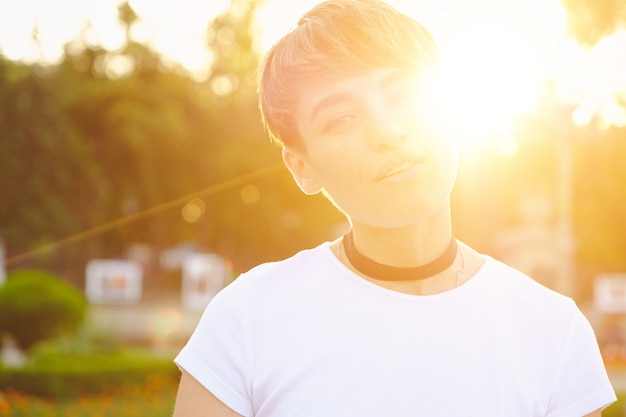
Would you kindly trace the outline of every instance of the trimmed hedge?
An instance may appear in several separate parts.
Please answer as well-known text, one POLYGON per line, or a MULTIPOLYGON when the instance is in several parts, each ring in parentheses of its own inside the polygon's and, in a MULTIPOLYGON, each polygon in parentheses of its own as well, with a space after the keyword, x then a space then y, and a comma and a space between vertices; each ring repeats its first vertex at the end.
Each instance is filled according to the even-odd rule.
POLYGON ((0 334, 7 333, 13 336, 22 349, 27 350, 40 341, 64 334, 70 334, 77 329, 84 319, 86 311, 86 300, 80 291, 57 276, 40 270, 32 269, 21 269, 12 271, 8 274, 6 283, 0 286, 0 334))
POLYGON ((22 368, 0 368, 0 390, 9 388, 26 394, 56 398, 68 398, 77 397, 83 394, 97 394, 116 389, 123 385, 144 384, 149 379, 155 376, 171 378, 173 382, 179 379, 180 373, 171 358, 165 358, 155 357, 148 353, 124 351, 112 354, 82 355, 54 355, 37 358, 29 362, 22 368))

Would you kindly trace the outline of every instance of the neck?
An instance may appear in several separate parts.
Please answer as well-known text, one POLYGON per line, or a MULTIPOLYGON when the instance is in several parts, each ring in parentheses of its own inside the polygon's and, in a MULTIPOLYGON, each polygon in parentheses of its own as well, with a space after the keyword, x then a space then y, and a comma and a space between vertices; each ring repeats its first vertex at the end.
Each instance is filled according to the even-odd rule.
POLYGON ((453 233, 451 223, 448 218, 422 225, 416 225, 408 227, 388 229, 366 227, 357 223, 353 223, 352 228, 354 246, 358 252, 378 263, 396 267, 414 267, 424 265, 434 260, 442 254, 448 246, 453 233))
POLYGON ((445 271, 426 279, 400 281, 377 280, 356 269, 350 262, 347 257, 344 249, 343 239, 337 239, 333 244, 333 249, 338 259, 355 273, 359 275, 364 279, 370 281, 379 286, 385 288, 402 293, 424 296, 436 294, 447 291, 464 284, 474 271, 476 265, 470 266, 470 270, 467 269, 466 261, 467 253, 467 248, 463 245, 459 243, 458 248, 458 254, 452 265, 445 271))
POLYGON ((452 235, 449 241, 448 247, 433 260, 421 265, 409 267, 400 267, 379 263, 359 252, 354 246, 352 231, 343 237, 343 242, 345 253, 351 265, 358 271, 363 274, 376 280, 389 281, 411 281, 428 279, 445 271, 451 267, 457 256, 458 250, 456 239, 452 235))

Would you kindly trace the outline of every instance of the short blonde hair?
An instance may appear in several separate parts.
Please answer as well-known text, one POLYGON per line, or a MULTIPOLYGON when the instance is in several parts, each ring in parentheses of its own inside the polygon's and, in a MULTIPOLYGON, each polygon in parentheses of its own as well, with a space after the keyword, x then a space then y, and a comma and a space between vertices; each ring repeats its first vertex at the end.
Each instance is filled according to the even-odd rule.
POLYGON ((299 136, 294 120, 295 99, 298 85, 308 79, 317 79, 329 75, 351 74, 360 71, 384 67, 396 67, 416 69, 437 65, 439 61, 439 51, 430 33, 419 23, 380 0, 330 0, 319 4, 302 16, 295 28, 274 44, 265 56, 259 69, 258 79, 259 105, 264 124, 272 139, 281 146, 299 147, 299 136))

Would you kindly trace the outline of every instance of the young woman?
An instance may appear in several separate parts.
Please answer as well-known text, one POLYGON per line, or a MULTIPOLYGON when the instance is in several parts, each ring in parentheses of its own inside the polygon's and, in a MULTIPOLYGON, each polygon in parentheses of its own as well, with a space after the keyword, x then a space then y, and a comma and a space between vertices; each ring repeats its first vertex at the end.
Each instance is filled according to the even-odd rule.
POLYGON ((429 116, 428 73, 438 66, 438 50, 430 35, 420 24, 378 0, 332 0, 318 5, 302 17, 298 25, 268 52, 260 72, 260 105, 269 134, 282 146, 283 160, 304 193, 323 192, 347 217, 352 228, 347 235, 279 262, 261 265, 241 276, 212 300, 192 337, 175 360, 183 372, 174 417, 224 416, 267 417, 505 417, 565 417, 600 416, 600 410, 615 400, 591 327, 572 300, 543 287, 525 275, 456 241, 452 231, 449 198, 457 172, 457 152, 450 138, 441 135, 429 116))

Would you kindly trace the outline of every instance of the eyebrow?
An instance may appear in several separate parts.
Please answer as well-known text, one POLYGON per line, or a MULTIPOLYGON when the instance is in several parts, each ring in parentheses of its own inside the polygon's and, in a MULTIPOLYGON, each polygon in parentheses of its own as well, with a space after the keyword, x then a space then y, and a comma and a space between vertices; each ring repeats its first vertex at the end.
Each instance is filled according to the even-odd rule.
MULTIPOLYGON (((340 92, 328 95, 316 103, 313 107, 310 114, 310 120, 313 121, 318 114, 325 108, 336 104, 349 101, 353 98, 351 93, 347 92, 340 92)), ((386 88, 398 81, 414 77, 416 76, 414 72, 406 69, 398 69, 397 71, 393 71, 383 78, 380 83, 381 87, 386 88)))
POLYGON ((310 116, 310 120, 313 121, 318 114, 325 108, 336 104, 349 101, 352 97, 352 94, 345 92, 340 92, 328 95, 316 103, 312 108, 310 116))
POLYGON ((395 83, 395 82, 405 80, 405 79, 416 78, 419 76, 415 72, 407 69, 399 69, 396 71, 394 71, 387 75, 381 82, 381 87, 387 87, 395 83))

